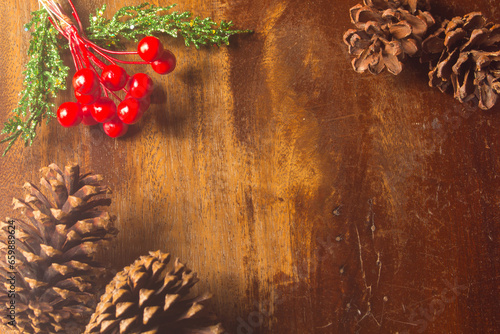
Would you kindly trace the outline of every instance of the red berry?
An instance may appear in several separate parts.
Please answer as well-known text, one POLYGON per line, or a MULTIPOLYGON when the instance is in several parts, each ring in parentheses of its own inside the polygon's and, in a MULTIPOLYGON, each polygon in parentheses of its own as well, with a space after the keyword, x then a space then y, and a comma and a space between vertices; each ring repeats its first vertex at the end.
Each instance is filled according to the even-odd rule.
POLYGON ((110 98, 104 97, 100 97, 92 106, 91 113, 93 117, 96 121, 101 123, 106 122, 112 119, 116 114, 116 106, 114 102, 110 98))
POLYGON ((78 125, 82 121, 83 113, 80 104, 73 102, 65 102, 58 108, 57 113, 57 118, 60 124, 65 127, 72 127, 78 125))
POLYGON ((138 47, 138 53, 140 57, 144 60, 148 62, 152 62, 160 58, 162 54, 163 50, 163 46, 158 38, 151 36, 146 36, 139 42, 138 47))
POLYGON ((74 93, 77 100, 79 102, 83 105, 86 105, 91 104, 97 101, 97 100, 101 95, 101 91, 99 86, 97 86, 95 91, 92 91, 88 94, 83 94, 75 90, 74 93))
POLYGON ((101 79, 105 87, 106 87, 112 91, 116 91, 120 90, 125 87, 127 82, 128 78, 127 72, 121 67, 117 65, 112 64, 105 67, 101 74, 101 79))
POLYGON ((128 129, 128 125, 122 122, 119 118, 116 117, 111 120, 107 122, 103 123, 103 129, 105 133, 109 136, 113 138, 116 138, 122 136, 126 133, 128 129))
POLYGON ((94 125, 99 123, 93 118, 93 117, 91 113, 93 106, 91 105, 84 105, 81 107, 82 109, 83 114, 82 123, 85 125, 89 126, 94 125))
POLYGON ((131 79, 129 85, 129 92, 130 96, 141 99, 142 98, 148 96, 152 93, 154 86, 152 79, 146 74, 142 73, 136 73, 131 79))
MULTIPOLYGON (((151 103, 150 96, 145 96, 147 97, 139 98, 135 98, 141 102, 141 109, 143 112, 149 109, 150 103, 151 103)), ((130 94, 129 91, 125 96, 125 98, 123 99, 133 98, 130 94)))
POLYGON ((140 100, 131 97, 122 101, 119 105, 117 109, 117 113, 120 120, 124 123, 129 124, 133 124, 139 121, 142 116, 144 111, 141 107, 141 104, 140 100))
POLYGON ((141 110, 144 112, 149 109, 150 103, 150 97, 148 96, 138 100, 141 102, 141 110))
POLYGON ((168 50, 165 50, 159 59, 151 63, 151 65, 154 71, 158 73, 163 75, 167 74, 171 72, 175 69, 176 65, 176 58, 174 54, 168 50))
POLYGON ((80 93, 85 94, 89 94, 96 89, 99 85, 99 79, 96 73, 92 70, 88 68, 83 68, 75 73, 72 83, 73 83, 74 90, 80 93))

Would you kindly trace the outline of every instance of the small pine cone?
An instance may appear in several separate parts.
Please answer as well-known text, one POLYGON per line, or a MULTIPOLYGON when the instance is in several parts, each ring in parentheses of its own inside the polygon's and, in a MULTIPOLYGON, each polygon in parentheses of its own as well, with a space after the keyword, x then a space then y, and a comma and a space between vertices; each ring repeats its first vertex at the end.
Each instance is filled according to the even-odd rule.
POLYGON ((364 5, 358 4, 350 9, 351 20, 355 25, 357 29, 351 29, 345 32, 344 41, 349 47, 349 54, 356 56, 352 61, 352 65, 355 71, 361 73, 367 70, 374 74, 379 74, 386 68, 391 74, 398 75, 402 69, 402 62, 406 55, 415 56, 419 54, 421 47, 421 42, 427 32, 428 28, 434 24, 435 20, 429 12, 417 9, 417 1, 369 0, 364 0, 364 5))
MULTIPOLYGON (((9 278, 14 275, 15 299, 15 319, 17 329, 23 333, 81 333, 90 316, 97 301, 95 296, 102 287, 96 284, 106 271, 93 259, 99 244, 114 237, 117 232, 113 225, 113 218, 98 207, 110 205, 110 199, 99 196, 110 192, 107 188, 98 184, 102 179, 101 175, 85 174, 80 176, 79 165, 67 166, 63 172, 55 163, 41 170, 43 176, 40 180, 44 193, 31 183, 24 184, 27 194, 24 200, 14 198, 13 202, 14 210, 20 210, 25 219, 8 219, 0 224, 0 228, 9 236, 15 227, 14 242, 7 238, 0 238, 0 254, 4 260, 0 262, 0 279, 3 283, 0 287, 0 299, 8 308, 10 304, 7 293, 10 289, 9 278), (15 255, 15 262, 10 266, 7 260, 7 255, 15 255)), ((2 315, 3 324, 7 324, 12 320, 2 315)))
POLYGON ((461 102, 470 102, 485 110, 492 108, 497 101, 500 91, 500 25, 487 22, 481 13, 473 12, 461 17, 456 17, 449 21, 444 21, 439 29, 423 41, 423 46, 422 62, 430 62, 429 85, 437 87, 444 92, 451 88, 454 92, 454 97, 461 102))
POLYGON ((188 296, 191 289, 197 282, 196 274, 192 272, 176 259, 175 263, 169 265, 170 255, 157 251, 147 256, 142 256, 133 263, 117 274, 107 287, 86 329, 85 334, 98 333, 105 334, 195 334, 218 334, 223 332, 221 325, 205 326, 208 320, 201 315, 203 308, 202 302, 210 298, 209 294, 192 298, 188 296))

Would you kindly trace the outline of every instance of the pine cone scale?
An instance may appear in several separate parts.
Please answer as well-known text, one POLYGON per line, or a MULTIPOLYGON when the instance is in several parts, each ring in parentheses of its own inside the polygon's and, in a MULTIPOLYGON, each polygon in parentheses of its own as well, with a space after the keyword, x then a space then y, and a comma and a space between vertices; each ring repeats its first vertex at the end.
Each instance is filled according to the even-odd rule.
POLYGON ((460 48, 461 52, 465 52, 470 51, 484 43, 485 40, 488 39, 489 34, 488 30, 484 29, 475 29, 471 34, 469 41, 467 42, 460 48))
POLYGON ((411 56, 416 54, 419 50, 419 49, 418 45, 416 41, 412 39, 402 40, 402 48, 403 52, 411 56))
POLYGON ((411 35, 412 31, 412 29, 410 25, 406 22, 399 22, 399 23, 391 25, 390 29, 389 27, 389 32, 397 39, 402 39, 407 37, 411 35))
POLYGON ((455 30, 448 33, 447 34, 445 38, 444 43, 445 47, 449 50, 453 50, 462 39, 467 36, 467 32, 463 29, 459 28, 455 30))
POLYGON ((120 321, 120 327, 119 325, 120 334, 122 334, 129 333, 130 331, 137 322, 138 317, 136 316, 126 319, 120 321))
POLYGON ((32 184, 28 182, 26 182, 23 187, 30 195, 35 197, 39 200, 41 201, 44 206, 49 208, 54 206, 49 202, 49 201, 40 191, 37 187, 32 184))
MULTIPOLYGON (((80 176, 80 170, 79 165, 75 164, 76 165, 67 166, 65 167, 64 174, 65 184, 69 194, 72 194, 76 192, 78 188, 78 183, 80 176)), ((84 188, 85 187, 80 187, 80 190, 84 188)))
POLYGON ((120 303, 116 303, 116 307, 115 316, 116 318, 120 318, 124 317, 128 314, 129 314, 135 310, 135 304, 131 302, 124 302, 120 303))

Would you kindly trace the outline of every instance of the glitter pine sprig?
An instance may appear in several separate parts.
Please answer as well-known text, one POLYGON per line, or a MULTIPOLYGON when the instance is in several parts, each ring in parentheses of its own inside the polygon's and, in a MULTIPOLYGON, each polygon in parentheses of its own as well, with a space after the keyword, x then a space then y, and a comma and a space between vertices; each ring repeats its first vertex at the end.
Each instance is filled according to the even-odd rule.
POLYGON ((165 7, 160 7, 147 3, 136 6, 127 6, 120 9, 116 13, 111 19, 107 19, 103 16, 106 8, 106 5, 96 11, 96 15, 90 17, 90 25, 87 31, 90 39, 111 46, 117 42, 116 37, 137 41, 141 35, 167 34, 175 38, 180 36, 184 38, 186 46, 193 44, 197 49, 204 45, 215 45, 219 46, 223 44, 228 45, 230 36, 243 33, 250 33, 251 30, 232 30, 233 21, 226 22, 221 20, 220 24, 208 18, 202 19, 198 17, 193 18, 193 14, 189 12, 179 12, 175 11, 168 14, 165 14, 177 5, 175 4, 165 7))
POLYGON ((69 68, 64 65, 60 55, 57 37, 58 33, 50 23, 46 10, 40 10, 32 13, 32 20, 24 26, 26 31, 32 29, 31 38, 28 54, 30 58, 23 73, 25 77, 23 90, 20 94, 18 105, 13 111, 15 115, 6 122, 1 133, 9 135, 0 141, 0 143, 9 142, 3 156, 19 138, 24 140, 26 146, 31 145, 36 135, 36 130, 44 118, 48 120, 55 116, 52 110, 54 104, 49 102, 49 98, 54 98, 59 90, 64 90, 69 68))
MULTIPOLYGON (((31 31, 31 39, 28 54, 31 58, 26 65, 24 87, 17 108, 13 109, 14 116, 7 120, 1 133, 7 136, 0 143, 8 142, 4 156, 18 139, 22 138, 27 146, 32 144, 36 136, 36 130, 43 120, 49 121, 57 115, 52 110, 55 105, 49 99, 56 97, 59 90, 64 90, 69 68, 63 64, 60 53, 63 48, 58 40, 66 39, 73 58, 76 70, 87 69, 99 76, 99 71, 105 69, 106 65, 101 59, 114 65, 118 62, 129 64, 144 64, 148 62, 124 61, 110 56, 110 54, 123 55, 138 55, 136 51, 118 51, 108 50, 121 46, 121 41, 128 40, 138 41, 140 37, 163 34, 184 38, 186 46, 193 45, 197 48, 204 45, 228 45, 230 35, 252 32, 248 30, 232 30, 233 23, 222 21, 218 24, 209 18, 193 17, 192 12, 169 12, 175 5, 160 7, 146 3, 136 6, 124 6, 110 19, 104 18, 105 4, 95 15, 90 17, 90 24, 85 33, 74 7, 72 0, 38 0, 44 8, 32 13, 33 18, 24 28, 31 31)), ((119 101, 123 100, 108 88, 101 78, 97 78, 106 98, 111 94, 119 101)), ((157 68, 153 67, 159 74, 167 73, 166 68, 157 68)), ((63 126, 74 126, 71 124, 64 124, 59 120, 63 126)), ((157 62, 167 63, 163 58, 157 62)), ((85 98, 82 90, 80 97, 85 98)), ((74 102, 71 106, 78 105, 74 102)))

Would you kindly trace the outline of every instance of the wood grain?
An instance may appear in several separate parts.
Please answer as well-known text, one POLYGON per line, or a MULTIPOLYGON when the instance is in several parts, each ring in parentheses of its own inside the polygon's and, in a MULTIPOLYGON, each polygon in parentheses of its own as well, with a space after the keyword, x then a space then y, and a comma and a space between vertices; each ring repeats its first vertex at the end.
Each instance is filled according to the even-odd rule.
MULTIPOLYGON (((63 165, 70 160, 101 174, 114 192, 111 210, 118 218, 119 237, 102 257, 118 270, 149 250, 162 249, 180 258, 200 274, 199 290, 210 290, 214 295, 211 306, 230 333, 496 333, 499 327, 499 222, 500 108, 487 112, 470 109, 427 85, 426 67, 411 61, 400 76, 355 74, 341 36, 350 26, 348 11, 357 1, 237 0, 187 0, 179 3, 178 10, 189 10, 201 16, 235 21, 237 27, 255 29, 255 34, 233 38, 229 48, 186 48, 181 41, 165 39, 178 59, 178 69, 168 77, 153 77, 157 85, 149 113, 127 138, 110 140, 97 128, 64 129, 54 122, 42 128, 33 147, 16 146, 0 163, 0 213, 11 215, 10 198, 22 195, 21 185, 27 180, 38 182, 38 169, 53 162, 63 165)), ((15 0, 0 3, 0 82, 3 124, 18 101, 29 36, 22 27, 38 2, 15 0)), ((490 19, 500 23, 500 13, 496 0, 433 0, 434 13, 448 17, 481 10, 490 19)), ((81 0, 76 4, 84 19, 105 0, 81 0)), ((109 14, 126 4, 139 4, 136 0, 108 0, 109 14)), ((69 90, 58 98, 58 102, 73 98, 69 90)), ((150 2, 165 6, 164 0, 150 2)))

